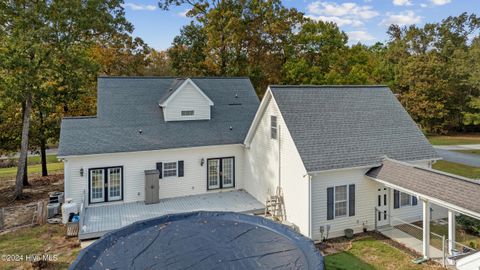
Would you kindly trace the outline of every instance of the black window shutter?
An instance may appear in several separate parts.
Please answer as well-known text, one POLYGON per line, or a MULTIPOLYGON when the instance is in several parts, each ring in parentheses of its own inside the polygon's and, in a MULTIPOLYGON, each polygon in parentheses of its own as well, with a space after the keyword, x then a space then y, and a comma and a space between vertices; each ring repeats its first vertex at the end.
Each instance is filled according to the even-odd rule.
POLYGON ((351 184, 350 186, 349 184, 349 216, 355 216, 355 184, 351 184))
POLYGON ((417 205, 418 203, 417 197, 416 196, 412 196, 412 205, 417 205))
POLYGON ((162 162, 158 162, 157 164, 156 162, 156 168, 159 172, 159 179, 162 179, 162 173, 163 171, 162 162))
POLYGON ((184 175, 184 161, 182 160, 180 161, 178 161, 178 177, 183 177, 184 175))
POLYGON ((332 220, 334 217, 334 188, 332 187, 328 188, 327 189, 327 220, 332 220))
POLYGON ((400 192, 398 190, 394 190, 394 209, 398 209, 400 205, 400 192))

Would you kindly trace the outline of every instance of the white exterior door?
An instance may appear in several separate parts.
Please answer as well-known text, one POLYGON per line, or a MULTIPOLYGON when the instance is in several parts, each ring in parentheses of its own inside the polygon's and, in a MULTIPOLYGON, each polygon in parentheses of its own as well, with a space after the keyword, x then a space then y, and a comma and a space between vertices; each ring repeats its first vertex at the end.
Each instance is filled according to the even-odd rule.
POLYGON ((377 211, 376 212, 376 222, 377 226, 381 226, 388 225, 390 224, 389 217, 389 206, 388 201, 389 203, 388 193, 389 189, 385 187, 379 187, 377 192, 376 207, 377 211))
POLYGON ((222 161, 222 187, 225 188, 233 187, 234 185, 234 159, 232 158, 223 158, 222 161))
POLYGON ((90 172, 90 201, 91 203, 104 202, 105 200, 105 190, 104 186, 105 181, 104 177, 105 173, 104 174, 104 169, 92 169, 90 172))
POLYGON ((117 200, 121 200, 122 196, 122 172, 121 168, 117 167, 118 168, 109 168, 108 171, 108 200, 111 201, 117 200))
POLYGON ((207 177, 208 183, 208 189, 216 189, 220 188, 220 159, 209 159, 207 162, 207 169, 208 173, 207 177))

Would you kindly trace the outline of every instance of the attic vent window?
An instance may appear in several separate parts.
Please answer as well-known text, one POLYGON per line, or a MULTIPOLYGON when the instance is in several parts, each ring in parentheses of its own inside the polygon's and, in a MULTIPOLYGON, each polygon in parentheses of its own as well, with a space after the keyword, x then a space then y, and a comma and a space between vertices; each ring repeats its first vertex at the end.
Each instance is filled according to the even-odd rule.
POLYGON ((278 133, 277 130, 278 129, 277 122, 277 117, 275 116, 271 116, 271 139, 277 139, 278 135, 276 134, 278 133))
POLYGON ((193 116, 194 114, 194 110, 182 110, 181 112, 181 116, 193 116))

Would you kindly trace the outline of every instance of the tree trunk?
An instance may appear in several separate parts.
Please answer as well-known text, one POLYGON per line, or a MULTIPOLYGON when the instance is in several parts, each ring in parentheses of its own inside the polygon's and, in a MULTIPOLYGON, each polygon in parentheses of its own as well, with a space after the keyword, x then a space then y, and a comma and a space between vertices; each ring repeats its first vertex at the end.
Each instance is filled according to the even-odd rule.
POLYGON ((27 150, 27 155, 25 157, 25 164, 24 171, 23 182, 23 186, 30 186, 30 183, 28 181, 28 152, 27 150))
POLYGON ((30 118, 32 103, 32 97, 30 93, 27 96, 25 104, 25 109, 23 114, 21 144, 21 150, 17 170, 15 192, 14 190, 14 195, 16 199, 21 199, 23 192, 23 181, 25 176, 25 172, 27 164, 27 158, 29 134, 30 122, 30 118))
POLYGON ((40 152, 41 156, 42 172, 42 176, 48 176, 47 166, 46 151, 46 143, 44 123, 44 117, 42 112, 40 110, 39 114, 40 122, 40 152))
MULTIPOLYGON (((28 181, 28 149, 27 151, 27 155, 25 155, 25 163, 23 179, 23 186, 30 186, 30 184, 28 181)), ((22 102, 22 125, 24 120, 25 114, 25 107, 26 102, 22 102)), ((20 162, 20 159, 19 160, 20 162)))

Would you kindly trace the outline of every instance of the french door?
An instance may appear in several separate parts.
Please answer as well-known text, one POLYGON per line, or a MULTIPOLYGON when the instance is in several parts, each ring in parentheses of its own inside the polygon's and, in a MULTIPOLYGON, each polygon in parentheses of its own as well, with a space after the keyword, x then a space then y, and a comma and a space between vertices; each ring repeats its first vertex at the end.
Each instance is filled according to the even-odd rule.
POLYGON ((94 203, 115 201, 122 200, 123 190, 123 167, 109 167, 107 168, 97 168, 89 170, 89 197, 90 203, 94 203))
POLYGON ((213 158, 207 160, 207 190, 210 190, 224 188, 229 188, 234 187, 235 183, 234 174, 235 176, 235 161, 234 157, 227 157, 225 158, 213 158))

